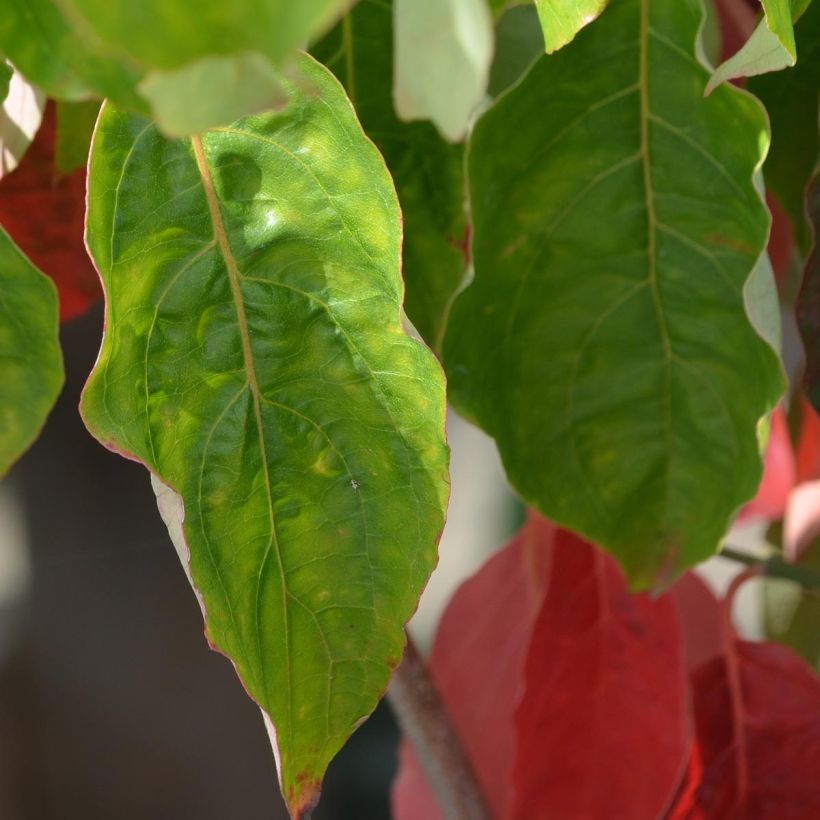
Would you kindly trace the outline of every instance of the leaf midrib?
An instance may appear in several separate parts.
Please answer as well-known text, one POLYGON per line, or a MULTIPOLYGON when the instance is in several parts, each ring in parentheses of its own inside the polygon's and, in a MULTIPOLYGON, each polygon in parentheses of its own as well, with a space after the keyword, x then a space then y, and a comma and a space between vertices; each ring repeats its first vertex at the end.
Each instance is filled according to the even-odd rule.
MULTIPOLYGON (((226 266, 242 346, 243 360, 257 426, 268 510, 270 535, 258 574, 256 598, 257 614, 262 575, 272 552, 277 560, 282 590, 282 608, 284 628, 284 652, 287 684, 288 728, 291 749, 293 748, 292 681, 290 658, 290 631, 288 605, 289 592, 276 528, 262 418, 262 399, 250 341, 250 332, 240 285, 240 274, 229 240, 222 216, 216 192, 200 136, 193 136, 191 140, 197 166, 202 182, 216 241, 226 266)), ((262 660, 260 641, 260 631, 257 626, 257 649, 259 656, 259 669, 262 680, 262 689, 267 695, 265 683, 265 666, 262 660)))
MULTIPOLYGON (((639 53, 639 75, 638 82, 640 105, 640 153, 643 172, 644 191, 647 213, 647 243, 648 281, 663 346, 664 360, 664 408, 665 468, 662 475, 663 487, 662 495, 663 509, 668 509, 670 483, 672 436, 672 350, 668 327, 663 307, 658 280, 656 238, 658 223, 655 208, 650 151, 649 126, 652 115, 650 110, 648 56, 650 32, 649 9, 649 0, 640 0, 639 53)), ((668 549, 670 545, 665 544, 663 548, 668 549)))

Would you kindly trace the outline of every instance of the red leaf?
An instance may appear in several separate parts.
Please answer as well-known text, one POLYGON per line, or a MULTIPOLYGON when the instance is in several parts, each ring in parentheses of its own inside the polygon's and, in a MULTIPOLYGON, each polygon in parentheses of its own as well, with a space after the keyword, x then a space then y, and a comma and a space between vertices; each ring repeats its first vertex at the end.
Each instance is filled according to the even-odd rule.
POLYGON ((567 532, 559 531, 554 547, 548 591, 536 621, 526 661, 526 690, 516 711, 518 742, 513 778, 514 798, 511 817, 529 820, 540 818, 653 818, 667 808, 684 773, 690 741, 685 674, 676 606, 669 594, 655 600, 645 595, 630 595, 619 567, 612 558, 567 532))
POLYGON ((801 393, 800 399, 801 405, 801 422, 796 455, 796 464, 797 482, 802 482, 820 479, 820 417, 805 396, 801 393))
MULTIPOLYGON (((490 807, 496 817, 504 816, 514 744, 513 715, 521 683, 523 663, 531 628, 545 585, 546 570, 554 528, 542 519, 532 517, 518 536, 458 589, 442 617, 429 663, 430 671, 456 730, 462 740, 490 807)), ((400 751, 400 769, 392 794, 394 820, 440 820, 441 815, 410 746, 405 741, 400 751)))
POLYGON ((738 519, 762 518, 769 520, 776 520, 782 518, 787 505, 789 494, 794 486, 796 478, 795 458, 790 439, 787 421, 782 406, 778 406, 772 414, 770 434, 765 456, 763 477, 756 496, 742 509, 738 519))
POLYGON ((787 820, 816 820, 820 814, 820 681, 800 657, 784 647, 771 643, 753 643, 738 639, 731 622, 731 606, 736 589, 751 573, 747 570, 734 581, 721 608, 722 646, 720 654, 701 664, 690 677, 696 733, 686 780, 668 820, 787 820))
POLYGON ((727 818, 746 818, 754 820, 816 820, 820 815, 820 681, 800 658, 784 647, 769 643, 757 643, 735 640, 723 655, 704 664, 692 678, 697 745, 703 768, 703 775, 694 793, 691 805, 679 807, 672 817, 720 820, 727 818))
POLYGON ((669 591, 677 606, 686 667, 691 673, 703 663, 721 653, 723 648, 723 642, 721 628, 721 610, 719 602, 711 590, 695 573, 690 571, 684 574, 669 591))
POLYGON ((54 280, 59 291, 61 319, 65 320, 83 313, 101 294, 98 276, 86 252, 83 239, 85 204, 85 170, 81 169, 59 179, 55 169, 56 120, 54 102, 48 102, 40 129, 17 169, 0 179, 0 222, 15 241, 39 268, 54 280))

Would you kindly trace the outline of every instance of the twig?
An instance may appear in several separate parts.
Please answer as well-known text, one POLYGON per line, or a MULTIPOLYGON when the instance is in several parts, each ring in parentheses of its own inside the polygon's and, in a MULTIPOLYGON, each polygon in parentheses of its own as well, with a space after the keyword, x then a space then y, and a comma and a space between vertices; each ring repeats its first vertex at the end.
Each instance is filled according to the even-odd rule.
POLYGON ((402 662, 395 673, 388 690, 387 696, 404 735, 410 740, 437 799, 438 804, 446 820, 490 820, 491 816, 486 806, 480 787, 461 743, 449 720, 443 703, 428 673, 423 659, 408 635, 407 648, 402 662))
POLYGON ((790 563, 775 555, 761 559, 736 548, 724 545, 718 556, 732 560, 757 569, 760 574, 766 577, 789 580, 800 585, 806 589, 820 592, 820 573, 810 568, 790 563))

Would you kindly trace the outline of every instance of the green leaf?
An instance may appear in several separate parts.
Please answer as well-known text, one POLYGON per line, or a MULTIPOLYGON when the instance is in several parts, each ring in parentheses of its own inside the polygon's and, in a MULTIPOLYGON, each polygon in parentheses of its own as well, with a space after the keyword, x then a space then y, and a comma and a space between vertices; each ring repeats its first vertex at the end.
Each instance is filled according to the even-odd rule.
POLYGON ((35 440, 62 387, 63 381, 62 357, 58 339, 58 307, 56 290, 50 279, 37 270, 13 242, 5 231, 0 227, 0 476, 5 475, 11 465, 35 440))
POLYGON ((606 6, 607 0, 534 0, 543 31, 546 51, 551 53, 570 43, 579 31, 598 17, 606 6))
MULTIPOLYGON (((778 355, 753 329, 743 305, 747 281, 766 244, 769 219, 753 180, 768 140, 765 114, 752 96, 726 87, 703 99, 704 69, 692 56, 703 9, 696 0, 617 0, 567 48, 540 61, 476 123, 469 149, 475 281, 455 300, 443 349, 452 402, 496 438, 509 478, 525 499, 551 518, 614 553, 636 586, 660 584, 714 552, 736 508, 753 495, 762 472, 756 428, 784 389, 778 355)), ((757 303, 756 315, 770 313, 757 303)))
POLYGON ((406 285, 405 311, 422 337, 435 349, 439 350, 448 306, 464 275, 466 258, 462 249, 467 229, 464 202, 463 146, 448 144, 429 122, 403 123, 394 114, 392 96, 392 61, 393 49, 391 4, 382 0, 361 0, 339 25, 314 47, 313 54, 332 70, 344 85, 355 107, 362 126, 384 156, 397 188, 404 222, 403 273, 406 285))
POLYGON ((56 158, 56 168, 60 174, 67 174, 86 165, 93 131, 100 108, 100 103, 95 101, 73 103, 69 102, 57 102, 56 158))
POLYGON ((220 0, 150 0, 129 4, 93 0, 9 0, 0 21, 0 46, 20 70, 54 97, 68 101, 105 96, 120 106, 141 114, 151 114, 167 134, 190 134, 283 101, 283 96, 276 71, 291 51, 331 25, 347 5, 349 0, 235 0, 227 3, 220 0))
POLYGON ((789 216, 798 245, 805 254, 811 242, 811 234, 805 211, 805 189, 820 156, 820 135, 818 131, 818 118, 820 110, 820 3, 814 3, 800 19, 795 31, 797 47, 801 57, 796 66, 788 71, 752 78, 747 86, 765 105, 771 122, 772 140, 764 168, 767 187, 773 192, 789 216))
POLYGON ((208 132, 200 139, 168 141, 151 123, 105 105, 95 134, 90 161, 88 243, 106 288, 106 333, 99 359, 83 396, 82 411, 88 428, 107 446, 144 462, 159 481, 181 497, 191 577, 202 601, 210 643, 231 658, 248 692, 264 711, 277 753, 282 789, 293 816, 301 816, 317 798, 327 764, 383 693, 391 670, 401 660, 405 624, 434 565, 447 497, 447 451, 443 436, 444 392, 442 373, 428 350, 404 334, 400 321, 400 212, 384 162, 364 135, 339 83, 320 65, 304 56, 297 63, 303 80, 287 85, 288 107, 208 132))
POLYGON ((807 8, 812 0, 779 0, 761 0, 765 14, 748 40, 739 51, 715 69, 706 86, 706 94, 711 93, 713 89, 726 81, 740 77, 750 77, 777 71, 795 65, 797 57, 793 23, 807 8))
POLYGON ((182 136, 203 131, 216 123, 232 121, 250 112, 280 108, 287 100, 280 74, 269 60, 258 52, 244 52, 234 55, 205 57, 175 69, 149 72, 139 85, 139 90, 150 105, 154 117, 167 136, 182 136))
POLYGON ((495 98, 520 79, 526 71, 544 51, 544 38, 535 7, 531 5, 512 7, 501 17, 496 25, 495 38, 495 50, 489 78, 488 93, 495 98))
MULTIPOLYGON (((6 0, 0 20, 0 47, 21 73, 49 96, 58 99, 76 101, 98 96, 111 98, 121 105, 146 113, 148 109, 134 90, 140 72, 133 66, 124 64, 103 50, 101 44, 89 33, 80 31, 70 24, 54 0, 6 0)), ((120 9, 123 4, 111 4, 120 9)))
POLYGON ((492 19, 486 0, 394 0, 395 43, 394 103, 398 116, 406 121, 425 119, 433 122, 448 141, 457 142, 464 138, 472 115, 485 96, 493 50, 493 34, 492 19))

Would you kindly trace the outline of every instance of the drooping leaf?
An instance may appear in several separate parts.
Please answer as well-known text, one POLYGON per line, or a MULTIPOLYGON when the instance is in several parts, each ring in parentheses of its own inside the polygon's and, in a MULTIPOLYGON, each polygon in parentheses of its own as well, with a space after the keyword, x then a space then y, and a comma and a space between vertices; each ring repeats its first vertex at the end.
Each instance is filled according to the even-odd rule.
POLYGON ((151 114, 168 134, 194 133, 284 100, 280 77, 275 70, 295 48, 301 46, 312 36, 325 30, 347 6, 349 0, 238 0, 226 3, 219 0, 186 0, 170 3, 160 0, 148 0, 135 4, 110 3, 103 0, 10 0, 0 22, 0 47, 26 76, 58 99, 73 100, 102 96, 137 113, 151 114))
POLYGON ((393 45, 391 4, 382 0, 360 0, 343 21, 313 48, 313 54, 336 74, 350 96, 363 127, 382 153, 395 182, 402 210, 404 235, 402 271, 406 286, 405 309, 414 326, 434 350, 439 350, 448 306, 463 277, 466 266, 464 247, 467 228, 464 204, 463 147, 448 144, 428 122, 404 123, 395 116, 392 99, 393 45))
POLYGON ((561 48, 570 42, 582 28, 590 23, 598 17, 605 7, 608 0, 534 0, 543 31, 546 52, 551 53, 561 48))
POLYGON ((58 338, 57 298, 53 284, 37 270, 13 242, 4 230, 0 227, 0 477, 4 475, 12 464, 34 441, 55 401, 63 382, 62 358, 58 338))
POLYGON ((41 124, 46 99, 42 92, 31 85, 18 73, 14 73, 9 84, 5 98, 0 109, 0 179, 15 169, 32 142, 41 124))
MULTIPOLYGON (((692 56, 701 13, 697 0, 617 0, 566 48, 537 62, 522 81, 505 95, 476 123, 469 150, 475 279, 455 301, 443 347, 452 401, 497 440, 508 477, 524 498, 553 519, 614 553, 636 586, 661 582, 714 552, 736 508, 753 495, 762 471, 755 428, 782 392, 783 381, 777 352, 756 333, 746 312, 745 288, 765 245, 769 219, 752 179, 767 144, 765 114, 752 98, 726 87, 704 100, 701 89, 707 73, 692 56)), ((776 306, 756 304, 754 316, 776 315, 776 306)))
MULTIPOLYGON (((506 817, 511 794, 511 774, 515 745, 513 717, 523 677, 524 665, 532 625, 537 614, 546 584, 555 528, 533 515, 516 537, 459 587, 442 616, 429 662, 430 673, 441 695, 450 718, 466 750, 494 817, 506 817)), ((441 814, 410 745, 405 740, 400 751, 400 769, 392 791, 392 807, 395 820, 440 820, 441 814)))
POLYGON ((813 246, 807 258, 796 306, 797 318, 806 356, 806 362, 803 381, 806 397, 816 411, 820 412, 820 170, 808 185, 806 196, 806 205, 813 228, 813 246))
POLYGON ((721 84, 731 79, 755 76, 777 71, 795 65, 797 57, 793 23, 807 8, 812 0, 761 0, 765 14, 747 41, 739 51, 716 68, 712 74, 706 86, 706 94, 710 93, 721 84))
POLYGON ((522 5, 513 7, 506 11, 496 24, 495 33, 495 48, 488 86, 489 96, 496 97, 520 79, 526 71, 544 51, 544 39, 537 12, 533 5, 522 5))
POLYGON ((524 688, 515 713, 517 742, 513 778, 514 799, 508 816, 517 820, 545 817, 562 817, 582 820, 605 817, 644 818, 661 816, 684 773, 689 745, 686 675, 675 601, 669 594, 652 601, 647 595, 631 595, 614 559, 565 531, 558 531, 552 553, 549 585, 534 626, 526 658, 524 688), (651 778, 637 761, 651 761, 651 778))
POLYGON ((820 106, 820 3, 813 3, 797 23, 795 33, 800 58, 795 67, 789 70, 752 78, 748 85, 749 90, 762 100, 771 119, 772 141, 764 168, 767 187, 773 191, 790 218, 798 246, 805 254, 811 245, 811 230, 806 218, 805 205, 806 188, 820 156, 820 136, 817 131, 820 106))
POLYGON ((669 815, 670 819, 697 818, 701 820, 748 817, 772 820, 788 817, 808 820, 820 815, 820 791, 817 784, 817 772, 820 765, 820 681, 799 658, 786 648, 769 643, 753 643, 735 639, 726 644, 723 655, 705 663, 692 677, 696 741, 690 773, 690 790, 669 815))
POLYGON ((42 124, 33 143, 17 169, 0 181, 0 220, 14 240, 39 268, 53 279, 58 288, 61 320, 68 320, 86 311, 100 296, 99 278, 87 254, 83 240, 85 205, 85 173, 83 168, 61 177, 55 166, 55 149, 56 133, 54 104, 49 102, 45 110, 42 124))
POLYGON ((492 19, 486 0, 394 0, 395 41, 394 104, 398 116, 405 120, 431 120, 449 141, 458 142, 465 136, 471 116, 485 95, 493 51, 493 34, 492 19))
POLYGON ((144 463, 184 504, 183 530, 193 582, 204 605, 209 642, 231 658, 247 690, 263 710, 277 754, 282 789, 293 816, 301 816, 315 802, 327 763, 379 699, 404 646, 403 630, 436 559, 447 493, 447 452, 443 438, 444 382, 432 355, 400 328, 400 228, 398 204, 383 161, 365 137, 340 86, 323 67, 304 56, 297 64, 309 90, 291 84, 287 108, 207 132, 200 139, 168 141, 150 122, 104 107, 91 151, 87 240, 105 283, 108 326, 100 356, 82 399, 85 423, 103 443, 144 463))
POLYGON ((59 174, 68 174, 86 165, 93 131, 100 108, 99 101, 87 101, 85 102, 57 102, 56 150, 55 161, 56 169, 59 174))

